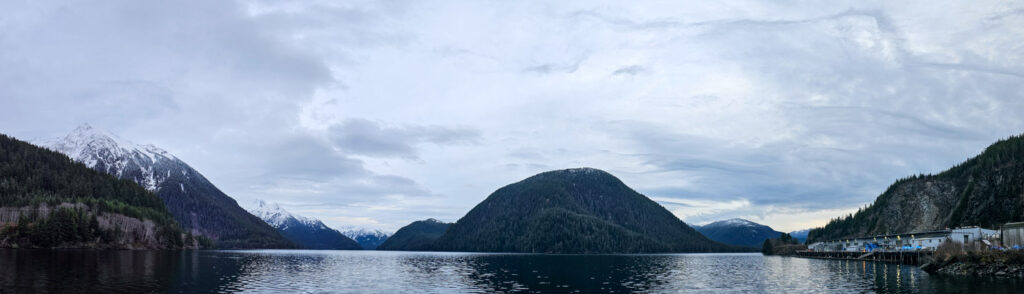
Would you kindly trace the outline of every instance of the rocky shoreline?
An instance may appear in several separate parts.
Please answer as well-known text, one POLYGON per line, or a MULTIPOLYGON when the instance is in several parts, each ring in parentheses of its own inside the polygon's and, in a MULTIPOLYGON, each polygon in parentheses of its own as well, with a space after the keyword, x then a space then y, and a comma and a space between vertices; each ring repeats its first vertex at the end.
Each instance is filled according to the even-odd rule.
POLYGON ((1017 264, 1011 265, 1000 263, 987 263, 983 264, 955 262, 947 265, 938 269, 936 273, 944 275, 969 276, 988 277, 999 277, 1024 278, 1024 265, 1017 264))
POLYGON ((1013 251, 995 251, 993 252, 974 252, 958 255, 948 259, 946 261, 934 260, 921 266, 921 269, 931 274, 957 276, 994 277, 1015 278, 1024 278, 1024 253, 1013 251))

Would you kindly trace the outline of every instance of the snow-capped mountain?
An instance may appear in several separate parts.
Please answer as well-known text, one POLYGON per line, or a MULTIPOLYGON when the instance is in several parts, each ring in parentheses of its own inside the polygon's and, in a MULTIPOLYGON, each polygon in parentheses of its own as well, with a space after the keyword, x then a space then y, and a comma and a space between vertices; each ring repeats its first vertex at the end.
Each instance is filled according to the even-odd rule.
POLYGON ((170 176, 169 172, 173 170, 182 172, 184 177, 189 177, 197 175, 189 175, 187 170, 180 167, 185 164, 166 151, 151 145, 141 145, 122 139, 117 136, 97 129, 87 124, 83 124, 66 136, 61 138, 55 138, 41 141, 36 144, 65 154, 74 160, 84 163, 88 167, 122 178, 131 179, 151 191, 156 191, 170 176), (166 171, 165 173, 156 173, 157 170, 166 171))
POLYGON ((235 200, 226 195, 190 166, 167 151, 152 145, 139 145, 84 123, 64 137, 38 141, 37 145, 62 153, 91 168, 120 178, 134 181, 157 195, 164 203, 175 219, 186 231, 213 241, 215 246, 223 248, 290 248, 294 245, 265 223, 239 207, 235 200))
POLYGON ((802 243, 805 242, 808 236, 810 229, 802 229, 804 230, 800 230, 789 232, 789 235, 798 240, 802 243))
POLYGON ((326 228, 328 227, 318 220, 294 215, 280 207, 280 205, 276 203, 267 203, 262 200, 256 200, 251 208, 247 208, 248 211, 254 215, 260 218, 275 228, 280 228, 288 225, 292 223, 298 223, 307 226, 314 226, 326 228))
POLYGON ((356 250, 363 249, 360 244, 336 230, 332 229, 317 219, 295 215, 285 210, 278 203, 268 203, 262 200, 256 200, 248 211, 276 229, 285 237, 303 247, 309 249, 333 249, 356 250))
POLYGON ((388 238, 390 234, 387 233, 380 230, 371 230, 360 228, 349 228, 341 233, 345 235, 359 243, 363 249, 374 250, 388 238))
POLYGON ((727 244, 759 248, 763 244, 764 240, 771 238, 778 238, 782 233, 774 230, 767 226, 763 225, 743 219, 735 218, 726 220, 714 222, 701 226, 693 227, 698 231, 710 239, 727 244))

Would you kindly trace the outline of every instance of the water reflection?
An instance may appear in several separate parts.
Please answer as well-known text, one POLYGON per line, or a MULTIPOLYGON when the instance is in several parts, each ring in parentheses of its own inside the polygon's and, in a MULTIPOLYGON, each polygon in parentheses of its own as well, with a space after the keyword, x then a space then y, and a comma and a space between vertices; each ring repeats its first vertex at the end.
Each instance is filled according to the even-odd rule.
POLYGON ((757 254, 617 255, 550 255, 282 250, 240 251, 84 251, 0 250, 0 292, 174 292, 183 293, 206 292, 259 292, 444 293, 544 292, 567 293, 679 292, 768 293, 790 292, 811 293, 877 292, 882 293, 962 293, 967 292, 1012 293, 1023 284, 1019 280, 935 277, 922 272, 915 267, 859 261, 835 261, 761 256, 757 254))

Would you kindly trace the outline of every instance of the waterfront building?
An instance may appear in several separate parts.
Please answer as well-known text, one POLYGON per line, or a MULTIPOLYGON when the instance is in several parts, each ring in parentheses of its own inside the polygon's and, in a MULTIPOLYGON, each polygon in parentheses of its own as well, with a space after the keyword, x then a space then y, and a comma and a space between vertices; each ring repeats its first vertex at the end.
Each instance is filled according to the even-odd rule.
MULTIPOLYGON (((883 251, 928 250, 933 250, 947 240, 963 244, 970 244, 977 241, 992 240, 999 240, 1000 231, 985 229, 978 227, 962 227, 960 228, 923 232, 914 232, 898 234, 892 234, 816 242, 807 246, 810 251, 851 252, 869 252, 879 250, 883 251)), ((1024 222, 1010 227, 1016 231, 1016 241, 1019 246, 1024 247, 1024 240, 1021 240, 1024 235, 1024 222)))

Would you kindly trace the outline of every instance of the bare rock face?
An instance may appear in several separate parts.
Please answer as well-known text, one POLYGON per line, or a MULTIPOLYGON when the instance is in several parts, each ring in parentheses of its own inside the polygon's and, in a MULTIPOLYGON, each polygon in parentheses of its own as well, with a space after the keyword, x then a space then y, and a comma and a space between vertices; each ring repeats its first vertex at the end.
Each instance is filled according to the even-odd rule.
POLYGON ((881 218, 892 224, 885 226, 881 226, 867 233, 890 233, 926 231, 940 228, 935 226, 947 223, 956 200, 957 189, 951 182, 944 180, 922 180, 912 181, 895 187, 887 205, 882 209, 881 218))

